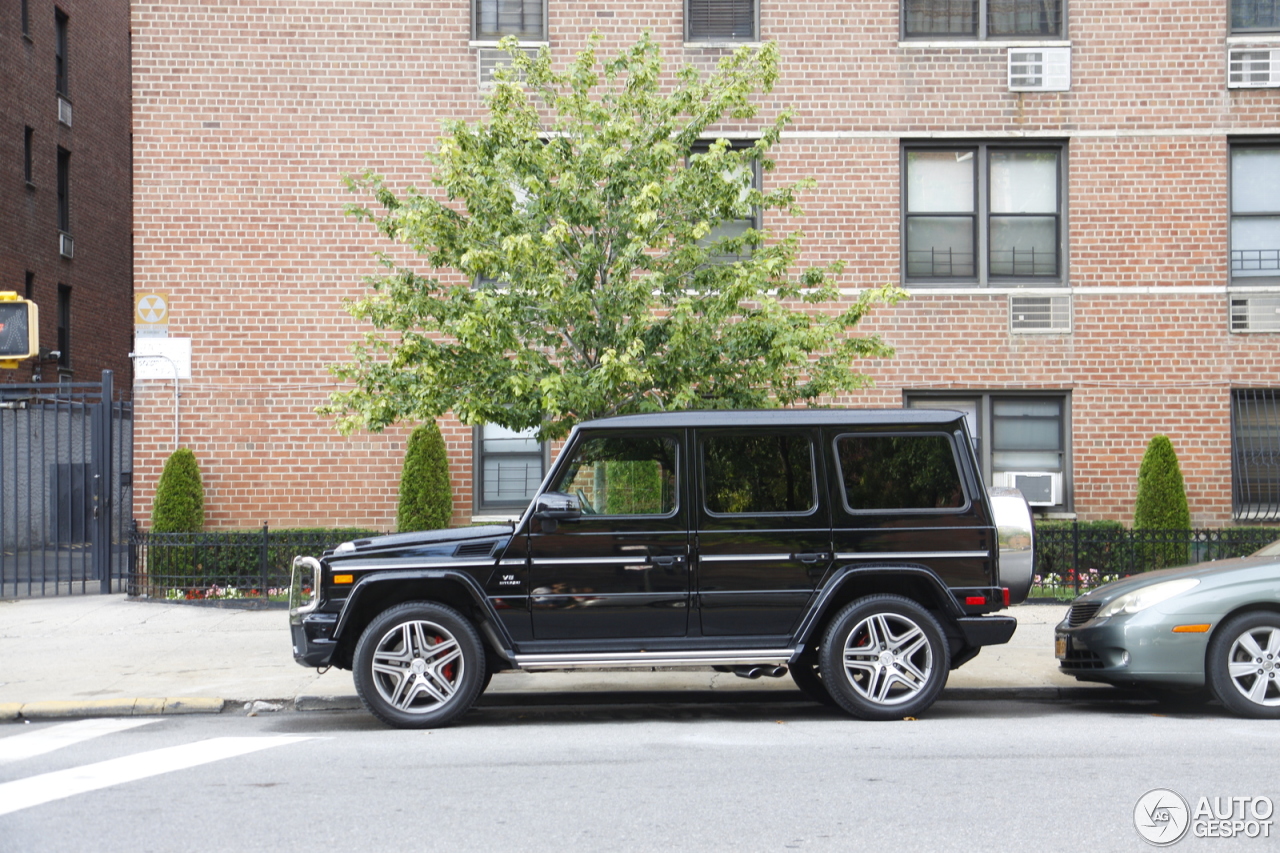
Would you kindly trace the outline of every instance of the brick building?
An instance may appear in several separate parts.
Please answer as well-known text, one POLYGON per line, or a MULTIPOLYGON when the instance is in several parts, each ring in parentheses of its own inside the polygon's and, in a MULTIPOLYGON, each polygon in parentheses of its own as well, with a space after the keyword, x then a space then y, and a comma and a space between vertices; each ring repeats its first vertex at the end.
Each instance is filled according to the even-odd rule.
MULTIPOLYGON (((323 2, 241 0, 235 4, 133 3, 136 287, 170 294, 170 336, 192 340, 192 379, 183 385, 183 436, 202 461, 212 526, 366 524, 390 530, 405 432, 342 438, 314 410, 334 387, 326 370, 360 331, 339 303, 360 293, 383 241, 343 215, 341 175, 372 166, 398 186, 428 183, 420 155, 438 134, 441 119, 482 116, 482 81, 497 37, 510 32, 568 58, 594 29, 615 49, 650 28, 670 61, 708 65, 740 42, 778 41, 783 74, 768 104, 794 106, 799 118, 775 151, 781 182, 812 175, 820 185, 804 198, 807 257, 849 259, 845 290, 899 281, 913 298, 865 323, 897 347, 897 358, 869 365, 878 387, 837 402, 859 406, 948 406, 971 414, 989 481, 1019 483, 1048 516, 1131 519, 1140 456, 1153 433, 1168 433, 1180 455, 1195 524, 1216 525, 1277 518, 1280 495, 1280 0, 1202 0, 1138 5, 1082 0, 880 0, 792 4, 745 0, 654 0, 625 4, 547 0, 396 1, 371 7, 323 2)), ((521 437, 463 427, 444 422, 456 488, 456 522, 512 512, 543 468, 545 451, 521 437)), ((135 510, 147 512, 161 463, 172 447, 168 385, 139 381, 135 510)))
POLYGON ((132 253, 129 16, 127 4, 100 0, 23 0, 5 4, 0 13, 0 85, 4 86, 0 158, 5 164, 0 197, 0 290, 12 291, 39 304, 41 357, 24 360, 17 369, 0 371, 0 382, 96 381, 104 369, 114 370, 116 387, 128 390, 132 374, 129 352, 132 341, 132 253))

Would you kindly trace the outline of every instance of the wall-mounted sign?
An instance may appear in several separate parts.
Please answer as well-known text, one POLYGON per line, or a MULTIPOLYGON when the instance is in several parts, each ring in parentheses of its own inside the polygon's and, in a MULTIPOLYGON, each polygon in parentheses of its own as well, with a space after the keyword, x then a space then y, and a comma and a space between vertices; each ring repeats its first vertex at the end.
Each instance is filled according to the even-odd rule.
POLYGON ((135 335, 139 337, 166 337, 168 331, 169 309, 169 297, 167 293, 159 292, 137 292, 135 296, 135 335))

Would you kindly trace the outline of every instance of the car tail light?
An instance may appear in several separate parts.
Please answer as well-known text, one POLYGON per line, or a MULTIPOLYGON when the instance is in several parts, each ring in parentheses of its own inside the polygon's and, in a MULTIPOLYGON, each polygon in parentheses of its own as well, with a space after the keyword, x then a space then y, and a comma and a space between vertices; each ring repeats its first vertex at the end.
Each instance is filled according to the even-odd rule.
POLYGON ((1003 600, 1003 604, 1006 608, 1010 606, 1010 589, 1006 587, 1002 589, 1003 600))
POLYGON ((979 606, 987 604, 985 596, 966 596, 964 604, 972 606, 979 606))

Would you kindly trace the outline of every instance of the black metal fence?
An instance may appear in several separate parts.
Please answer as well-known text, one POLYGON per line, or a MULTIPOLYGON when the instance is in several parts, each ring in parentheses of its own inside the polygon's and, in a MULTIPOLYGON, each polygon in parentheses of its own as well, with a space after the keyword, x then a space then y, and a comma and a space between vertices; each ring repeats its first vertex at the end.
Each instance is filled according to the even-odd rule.
POLYGON ((265 523, 259 531, 199 533, 156 533, 134 529, 130 537, 131 565, 127 590, 129 595, 168 601, 237 602, 261 605, 286 602, 292 561, 297 555, 318 556, 341 542, 379 534, 365 529, 286 529, 271 531, 265 523))
POLYGON ((1249 527, 1185 530, 1130 530, 1115 522, 1052 522, 1036 524, 1034 583, 1030 595, 1034 599, 1070 599, 1099 585, 1130 575, 1167 567, 1245 556, 1280 538, 1280 528, 1249 527))

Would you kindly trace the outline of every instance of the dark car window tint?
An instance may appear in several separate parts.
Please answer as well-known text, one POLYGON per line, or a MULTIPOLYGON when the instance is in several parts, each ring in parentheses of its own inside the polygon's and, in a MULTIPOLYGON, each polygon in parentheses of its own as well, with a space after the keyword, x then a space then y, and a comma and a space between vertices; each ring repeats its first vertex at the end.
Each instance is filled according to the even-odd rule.
POLYGON ((836 442, 848 507, 854 510, 930 509, 963 507, 965 498, 950 441, 944 436, 905 435, 901 436, 843 436, 836 442))
POLYGON ((669 437, 620 437, 616 438, 590 438, 579 447, 554 490, 575 495, 580 499, 584 515, 660 515, 672 512, 676 505, 676 443, 669 437))
POLYGON ((801 435, 757 434, 710 436, 702 442, 706 508, 713 513, 728 514, 789 513, 806 512, 815 506, 812 452, 810 439, 801 435))

